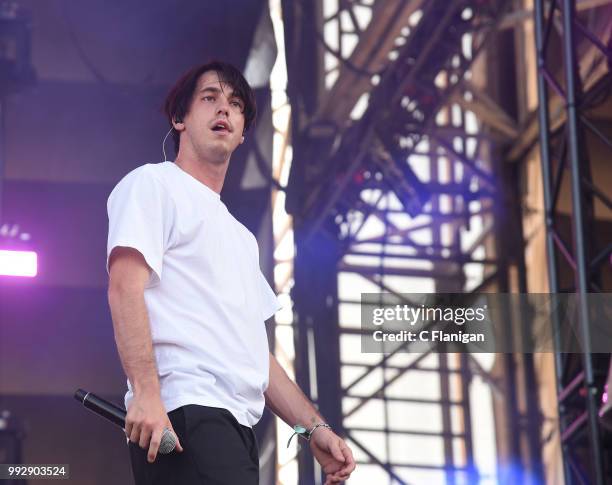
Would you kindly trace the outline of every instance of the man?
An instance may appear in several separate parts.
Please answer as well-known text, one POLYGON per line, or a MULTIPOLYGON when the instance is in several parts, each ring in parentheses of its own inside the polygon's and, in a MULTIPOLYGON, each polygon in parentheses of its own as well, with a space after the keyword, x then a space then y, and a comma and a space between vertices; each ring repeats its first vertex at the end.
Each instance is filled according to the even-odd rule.
POLYGON ((175 161, 144 165, 129 173, 114 189, 108 200, 109 226, 107 261, 109 272, 109 300, 118 351, 128 379, 126 433, 129 440, 130 456, 136 485, 168 484, 249 485, 258 483, 258 450, 252 426, 260 420, 264 404, 291 426, 302 426, 310 436, 310 448, 326 474, 326 485, 346 480, 356 466, 350 448, 334 433, 269 352, 264 322, 279 309, 278 301, 259 269, 257 244, 254 236, 231 215, 219 198, 232 152, 244 141, 244 134, 255 119, 256 110, 253 92, 238 70, 225 63, 216 62, 193 68, 178 81, 166 99, 165 110, 172 127, 177 156, 175 161), (161 437, 166 427, 178 436, 176 451, 168 455, 157 455, 161 437))

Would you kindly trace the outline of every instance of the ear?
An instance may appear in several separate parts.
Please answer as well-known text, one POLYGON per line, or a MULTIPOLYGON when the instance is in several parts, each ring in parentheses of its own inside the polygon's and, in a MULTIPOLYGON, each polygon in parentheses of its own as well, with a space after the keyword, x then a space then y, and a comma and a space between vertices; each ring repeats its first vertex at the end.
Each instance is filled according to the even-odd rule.
POLYGON ((241 145, 245 140, 245 137, 243 136, 242 135, 240 142, 241 145))
POLYGON ((185 128, 185 126, 183 122, 176 119, 172 122, 174 129, 178 132, 183 131, 185 128))

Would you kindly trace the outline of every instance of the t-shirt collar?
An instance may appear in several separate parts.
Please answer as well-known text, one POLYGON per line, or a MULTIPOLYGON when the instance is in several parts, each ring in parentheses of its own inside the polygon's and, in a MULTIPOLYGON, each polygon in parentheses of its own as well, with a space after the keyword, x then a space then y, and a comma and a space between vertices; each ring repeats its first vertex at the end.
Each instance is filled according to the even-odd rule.
POLYGON ((170 161, 165 161, 175 166, 177 170, 178 170, 194 182, 205 191, 212 195, 213 195, 218 199, 220 199, 220 194, 216 192, 209 187, 205 184, 200 181, 184 170, 180 167, 174 162, 170 161))

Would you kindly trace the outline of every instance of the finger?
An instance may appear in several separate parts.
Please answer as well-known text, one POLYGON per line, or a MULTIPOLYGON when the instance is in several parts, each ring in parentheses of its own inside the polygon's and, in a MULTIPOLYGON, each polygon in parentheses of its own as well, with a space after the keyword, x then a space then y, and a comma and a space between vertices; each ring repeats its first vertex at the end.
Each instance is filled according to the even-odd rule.
POLYGON ((353 463, 354 465, 354 458, 351 449, 347 446, 346 445, 341 448, 341 449, 345 458, 345 461, 348 463, 353 463))
POLYGON ((124 430, 127 438, 129 439, 130 437, 133 425, 131 422, 127 422, 126 420, 126 426, 124 430))
POLYGON ((350 476, 351 472, 347 471, 343 470, 339 470, 335 475, 345 480, 350 476))
POLYGON ((326 475, 332 475, 340 471, 343 465, 339 463, 334 460, 333 460, 323 467, 323 470, 326 475))
POLYGON ((179 452, 183 452, 183 449, 178 436, 176 432, 174 430, 171 424, 169 424, 168 427, 171 430, 175 437, 176 441, 175 450, 179 452))
POLYGON ((151 438, 151 432, 146 429, 147 428, 143 428, 141 431, 139 441, 139 447, 145 450, 149 447, 149 442, 151 438))
POLYGON ((351 472, 347 472, 345 468, 344 468, 340 470, 339 470, 333 474, 334 479, 338 480, 339 482, 344 481, 350 477, 351 472))
POLYGON ((343 469, 338 470, 337 474, 348 475, 349 475, 354 471, 355 467, 354 463, 350 465, 347 465, 342 468, 343 469))
POLYGON ((328 475, 326 478, 325 484, 323 485, 333 485, 341 482, 333 477, 334 476, 328 475))
POLYGON ((335 474, 328 474, 326 477, 326 483, 328 482, 331 484, 335 484, 340 482, 339 475, 338 477, 337 473, 333 473, 335 474))
POLYGON ((161 436, 164 428, 157 428, 153 433, 150 441, 149 448, 147 456, 148 461, 151 463, 155 461, 161 440, 161 436))
POLYGON ((343 446, 342 451, 345 458, 345 465, 342 470, 338 473, 349 474, 354 470, 356 466, 354 458, 351 450, 347 446, 343 446))
POLYGON ((341 450, 338 442, 337 441, 333 441, 330 446, 330 450, 332 454, 332 455, 336 460, 341 462, 343 463, 345 462, 345 458, 341 450))
POLYGON ((139 443, 140 431, 140 427, 136 424, 135 423, 132 427, 129 437, 131 442, 137 444, 139 443))

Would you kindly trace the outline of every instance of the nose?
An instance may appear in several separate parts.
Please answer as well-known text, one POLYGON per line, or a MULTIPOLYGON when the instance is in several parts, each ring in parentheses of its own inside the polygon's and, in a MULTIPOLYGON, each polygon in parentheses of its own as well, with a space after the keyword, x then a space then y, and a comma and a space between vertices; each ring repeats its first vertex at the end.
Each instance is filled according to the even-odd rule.
POLYGON ((227 116, 228 118, 230 110, 229 107, 229 102, 226 98, 225 96, 220 96, 219 98, 217 110, 217 114, 225 114, 226 118, 227 116))

